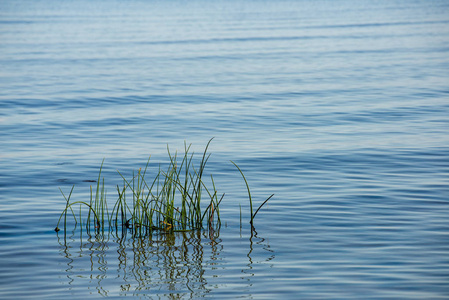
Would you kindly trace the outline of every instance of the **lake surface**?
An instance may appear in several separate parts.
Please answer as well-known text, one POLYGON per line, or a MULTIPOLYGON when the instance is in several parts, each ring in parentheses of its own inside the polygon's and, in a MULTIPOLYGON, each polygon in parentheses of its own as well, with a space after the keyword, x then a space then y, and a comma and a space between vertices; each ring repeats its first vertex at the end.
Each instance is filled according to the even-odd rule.
POLYGON ((2 0, 0 10, 0 299, 81 299, 134 297, 144 299, 212 298, 301 299, 449 299, 449 5, 448 1, 325 1, 201 1, 85 1, 50 1, 2 0), (207 171, 214 175, 218 191, 226 194, 221 204, 222 228, 217 232, 158 233, 146 238, 86 235, 78 227, 56 234, 53 230, 66 203, 58 188, 67 194, 74 184, 73 199, 87 201, 103 157, 107 196, 113 204, 117 198, 115 185, 122 183, 116 169, 128 175, 144 165, 151 154, 150 171, 167 162, 167 146, 182 153, 185 140, 199 155, 213 136, 207 171), (246 186, 231 159, 243 169, 251 188, 256 206, 274 192, 275 195, 255 218, 255 233, 250 230, 246 186), (244 219, 240 227, 240 206, 244 219))

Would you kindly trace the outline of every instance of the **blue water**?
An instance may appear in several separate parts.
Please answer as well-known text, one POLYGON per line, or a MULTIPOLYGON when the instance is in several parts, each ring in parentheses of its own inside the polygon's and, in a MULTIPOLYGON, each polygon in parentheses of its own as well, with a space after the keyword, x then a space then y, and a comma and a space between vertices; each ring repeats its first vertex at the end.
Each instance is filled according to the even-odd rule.
POLYGON ((449 299, 449 5, 448 1, 358 1, 352 0, 282 1, 125 1, 79 0, 51 1, 2 0, 0 10, 0 299, 70 299, 135 297, 145 299, 169 298, 346 299, 449 299), (151 154, 152 169, 167 161, 166 147, 183 152, 185 140, 199 154, 212 136, 208 172, 214 174, 218 191, 227 193, 221 205, 222 229, 213 235, 205 231, 171 235, 157 234, 148 239, 87 236, 75 228, 66 239, 53 231, 65 203, 58 187, 67 193, 74 184, 74 200, 84 200, 103 160, 108 198, 114 203, 115 185, 121 182, 116 170, 128 174, 144 165, 151 154), (244 170, 257 205, 272 193, 276 194, 257 215, 253 235, 248 224, 248 206, 245 186, 231 159, 244 170), (243 211, 243 227, 239 226, 240 204, 243 211))

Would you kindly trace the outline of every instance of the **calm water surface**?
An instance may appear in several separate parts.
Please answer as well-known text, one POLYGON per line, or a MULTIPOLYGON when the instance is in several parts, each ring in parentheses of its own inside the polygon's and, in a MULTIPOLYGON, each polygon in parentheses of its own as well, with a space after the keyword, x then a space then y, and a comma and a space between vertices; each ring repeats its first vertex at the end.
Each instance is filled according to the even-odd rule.
POLYGON ((100 1, 47 1, 5 0, 0 2, 0 299, 70 299, 135 297, 145 299, 171 298, 344 299, 449 299, 449 5, 448 1, 324 1, 100 1), (103 157, 108 199, 115 203, 115 185, 121 182, 116 170, 127 174, 144 165, 150 154, 153 168, 167 161, 166 146, 182 151, 184 140, 192 144, 193 151, 200 152, 213 136, 208 172, 214 174, 218 191, 226 193, 221 210, 223 225, 219 232, 157 233, 149 238, 80 235, 79 228, 57 235, 53 230, 65 202, 58 188, 67 193, 74 184, 74 200, 88 199, 90 180, 95 180, 103 157), (248 179, 257 204, 274 192, 274 198, 258 213, 253 235, 248 224, 248 206, 244 183, 230 160, 237 162, 248 179), (240 205, 243 211, 243 228, 239 223, 240 205))

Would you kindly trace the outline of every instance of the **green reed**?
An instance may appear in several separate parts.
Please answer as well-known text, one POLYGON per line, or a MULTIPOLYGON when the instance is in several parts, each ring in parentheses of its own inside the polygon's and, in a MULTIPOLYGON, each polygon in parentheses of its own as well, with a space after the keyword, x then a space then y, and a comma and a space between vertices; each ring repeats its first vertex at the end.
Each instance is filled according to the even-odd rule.
MULTIPOLYGON (((105 229, 114 230, 118 233, 121 230, 130 230, 136 235, 141 236, 148 235, 156 230, 168 232, 189 231, 206 227, 211 230, 219 228, 221 224, 219 207, 225 194, 219 195, 212 175, 206 177, 205 168, 210 156, 207 152, 212 139, 207 144, 198 165, 195 166, 194 153, 190 151, 191 145, 184 144, 184 154, 180 157, 177 152, 172 153, 167 145, 167 149, 169 160, 166 169, 159 167, 154 171, 155 176, 148 180, 150 157, 145 167, 133 172, 133 176, 129 180, 117 170, 124 183, 116 187, 118 197, 110 212, 106 200, 105 180, 101 176, 104 160, 101 164, 95 192, 90 186, 90 202, 79 201, 71 202, 71 198, 74 186, 67 197, 61 190, 66 201, 66 205, 54 230, 59 231, 59 225, 64 216, 64 232, 67 228, 67 215, 72 214, 75 223, 85 227, 87 232, 91 232, 93 227, 96 233, 104 233, 105 229), (80 211, 78 218, 73 210, 74 205, 79 205, 80 211), (87 207, 87 212, 83 221, 81 207, 87 207)), ((253 230, 253 220, 258 211, 272 196, 271 196, 253 213, 251 193, 247 181, 240 168, 232 162, 239 170, 247 186, 250 203, 251 215, 251 226, 253 230)))
MULTIPOLYGON (((253 205, 251 193, 246 177, 245 177, 243 172, 240 168, 235 162, 231 161, 236 167, 240 173, 245 183, 247 189, 250 207, 250 220, 251 228, 254 229, 254 225, 253 221, 256 215, 259 211, 274 195, 275 194, 270 195, 258 208, 256 211, 256 212, 253 213, 253 205)), ((241 219, 241 206, 240 208, 240 221, 241 219)))

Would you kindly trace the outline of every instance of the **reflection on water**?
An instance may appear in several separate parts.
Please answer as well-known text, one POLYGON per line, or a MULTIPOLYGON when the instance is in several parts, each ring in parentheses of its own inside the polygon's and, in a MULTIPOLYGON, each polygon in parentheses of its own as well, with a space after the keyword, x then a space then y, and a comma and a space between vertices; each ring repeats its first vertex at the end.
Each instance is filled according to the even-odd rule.
MULTIPOLYGON (((224 250, 224 245, 218 231, 211 230, 207 231, 171 232, 163 232, 143 237, 134 237, 126 234, 119 236, 109 233, 93 235, 73 231, 71 236, 58 235, 58 241, 60 245, 60 254, 66 258, 67 264, 65 271, 70 289, 80 286, 87 286, 90 294, 97 293, 103 296, 110 296, 139 295, 143 297, 157 297, 178 299, 184 297, 204 297, 220 286, 220 272, 229 261, 224 250)), ((254 230, 248 238, 240 236, 240 240, 245 240, 248 262, 241 265, 241 270, 235 274, 247 283, 248 287, 252 285, 251 278, 255 276, 252 265, 259 263, 253 260, 252 255, 255 248, 266 250, 267 254, 264 261, 270 261, 275 257, 274 252, 264 238, 259 238, 254 230)))
POLYGON ((257 245, 259 245, 265 250, 272 253, 269 258, 266 259, 266 261, 269 261, 275 258, 274 252, 270 247, 270 245, 266 242, 264 238, 259 237, 255 228, 252 228, 251 234, 249 240, 249 249, 250 249, 248 253, 249 265, 248 265, 251 270, 253 262, 251 255, 254 249, 253 242, 257 245))

